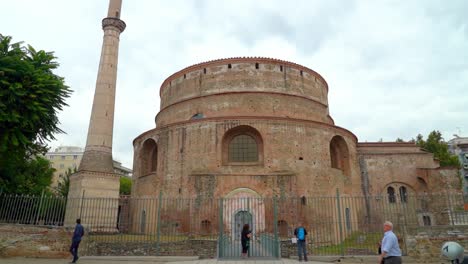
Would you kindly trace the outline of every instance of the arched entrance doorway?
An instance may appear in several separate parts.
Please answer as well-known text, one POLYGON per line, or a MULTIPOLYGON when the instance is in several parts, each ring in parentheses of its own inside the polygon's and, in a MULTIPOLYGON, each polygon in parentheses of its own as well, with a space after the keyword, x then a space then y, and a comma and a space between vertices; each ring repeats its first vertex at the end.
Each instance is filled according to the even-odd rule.
POLYGON ((232 226, 234 230, 233 231, 234 236, 233 236, 235 240, 240 240, 241 236, 240 235, 245 224, 249 224, 250 230, 253 230, 253 221, 252 214, 249 212, 245 210, 241 210, 236 213, 234 217, 234 225, 232 226))
POLYGON ((241 233, 245 224, 248 224, 252 235, 250 241, 249 256, 255 258, 279 258, 279 244, 277 224, 276 203, 274 199, 270 198, 262 198, 258 193, 251 189, 247 188, 238 188, 228 193, 221 201, 222 208, 220 232, 218 251, 219 258, 226 259, 236 259, 241 257, 241 233))

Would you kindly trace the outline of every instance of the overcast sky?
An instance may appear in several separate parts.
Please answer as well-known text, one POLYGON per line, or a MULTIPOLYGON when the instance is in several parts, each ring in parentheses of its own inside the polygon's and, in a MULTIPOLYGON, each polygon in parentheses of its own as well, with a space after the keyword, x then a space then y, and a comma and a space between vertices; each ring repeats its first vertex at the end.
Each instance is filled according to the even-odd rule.
MULTIPOLYGON (((159 109, 159 88, 164 79, 173 73, 190 65, 212 59, 241 56, 258 56, 271 57, 299 63, 320 73, 328 81, 330 113, 336 124, 353 132, 360 141, 393 141, 398 137, 408 140, 421 133, 425 136, 434 129, 440 130, 447 141, 456 133, 468 137, 468 0, 417 1, 309 1, 289 1, 255 0, 245 1, 199 0, 193 1, 123 0, 121 19, 127 23, 127 29, 121 34, 114 129, 113 157, 132 168, 133 158, 132 140, 140 134, 155 127, 154 118, 159 109)), ((0 34, 13 36, 13 41, 23 41, 39 50, 54 51, 61 65, 57 72, 74 91, 68 102, 69 106, 59 115, 62 129, 68 134, 57 135, 57 141, 51 142, 50 146, 73 145, 84 147, 94 92, 103 34, 100 21, 107 15, 108 0, 0 0, 0 34)))

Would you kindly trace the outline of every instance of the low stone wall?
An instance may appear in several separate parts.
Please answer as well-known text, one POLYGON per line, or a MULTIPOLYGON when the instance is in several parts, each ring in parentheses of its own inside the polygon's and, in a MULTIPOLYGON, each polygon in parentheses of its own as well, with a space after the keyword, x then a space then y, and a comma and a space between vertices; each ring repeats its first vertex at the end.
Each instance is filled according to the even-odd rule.
POLYGON ((84 245, 85 250, 82 254, 97 256, 157 256, 155 255, 164 256, 198 256, 201 258, 216 258, 217 241, 213 240, 183 240, 185 241, 169 242, 164 242, 159 244, 159 249, 156 243, 142 242, 95 242, 87 241, 84 245))
MULTIPOLYGON (((0 224, 0 257, 14 257, 18 256, 29 257, 56 258, 65 258, 70 256, 68 251, 71 239, 71 231, 61 227, 44 227, 21 225, 0 224)), ((111 256, 152 256, 156 255, 167 256, 198 256, 202 258, 216 258, 217 250, 217 240, 196 240, 194 239, 174 242, 160 243, 158 252, 156 243, 130 242, 117 242, 109 243, 101 242, 97 243, 92 241, 85 234, 80 250, 80 255, 111 256)), ((430 227, 407 228, 406 232, 404 249, 414 262, 425 263, 430 262, 447 261, 441 258, 441 246, 448 241, 455 241, 468 250, 468 226, 434 226, 430 227)), ((297 252, 296 245, 289 240, 282 240, 280 249, 282 258, 296 257, 297 252)), ((314 253, 310 243, 307 248, 313 257, 314 253)))
POLYGON ((436 226, 428 227, 426 226, 407 230, 409 235, 406 236, 406 245, 407 255, 412 257, 417 263, 425 263, 429 261, 445 261, 447 260, 441 257, 441 248, 444 243, 448 241, 453 241, 458 243, 467 250, 468 248, 468 226, 436 226))
POLYGON ((293 244, 290 239, 286 240, 281 240, 280 243, 280 247, 281 257, 284 258, 290 258, 290 256, 297 256, 298 253, 297 248, 297 244, 293 244))
POLYGON ((20 225, 0 224, 0 257, 15 257, 19 256, 28 257, 51 258, 64 258, 70 256, 69 250, 71 239, 71 235, 65 228, 61 227, 57 228, 20 225))

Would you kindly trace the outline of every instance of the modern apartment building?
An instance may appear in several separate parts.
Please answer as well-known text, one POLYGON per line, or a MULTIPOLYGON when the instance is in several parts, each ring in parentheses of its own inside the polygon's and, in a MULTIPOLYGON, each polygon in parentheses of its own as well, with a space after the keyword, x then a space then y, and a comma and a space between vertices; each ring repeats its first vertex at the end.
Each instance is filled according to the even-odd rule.
MULTIPOLYGON (((57 186, 59 179, 64 176, 68 169, 74 170, 75 168, 78 169, 84 152, 83 148, 74 146, 60 146, 53 151, 46 153, 46 158, 51 161, 52 167, 56 169, 52 182, 52 187, 57 186)), ((114 172, 123 176, 130 177, 132 176, 132 170, 123 166, 120 162, 114 160, 113 163, 114 168, 114 172)))
POLYGON ((461 165, 460 174, 462 178, 463 186, 463 193, 468 196, 468 137, 461 137, 457 135, 453 135, 456 137, 447 142, 449 147, 449 151, 453 154, 457 155, 459 159, 461 165))

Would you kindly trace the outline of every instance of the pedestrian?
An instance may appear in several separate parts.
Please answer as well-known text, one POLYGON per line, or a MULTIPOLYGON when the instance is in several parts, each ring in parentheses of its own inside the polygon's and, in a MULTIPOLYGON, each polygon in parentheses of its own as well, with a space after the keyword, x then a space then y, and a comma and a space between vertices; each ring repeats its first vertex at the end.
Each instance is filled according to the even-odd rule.
POLYGON ((402 256, 397 237, 393 232, 393 224, 389 221, 385 221, 383 228, 385 233, 381 243, 381 253, 379 257, 379 263, 390 264, 401 264, 402 260, 401 256, 402 256))
POLYGON ((252 233, 250 229, 249 224, 245 224, 243 227, 241 234, 242 256, 241 254, 242 259, 243 258, 247 258, 248 254, 249 246, 250 248, 250 243, 251 233, 252 233))
POLYGON ((72 239, 72 243, 70 249, 71 254, 73 255, 73 259, 71 263, 76 263, 79 257, 78 256, 78 248, 82 238, 84 235, 84 229, 82 225, 81 224, 81 220, 79 219, 76 220, 76 225, 74 231, 72 239))
POLYGON ((299 261, 301 262, 302 260, 302 255, 306 263, 308 261, 307 254, 306 241, 307 231, 305 227, 301 224, 295 229, 294 234, 297 239, 297 244, 299 261))

